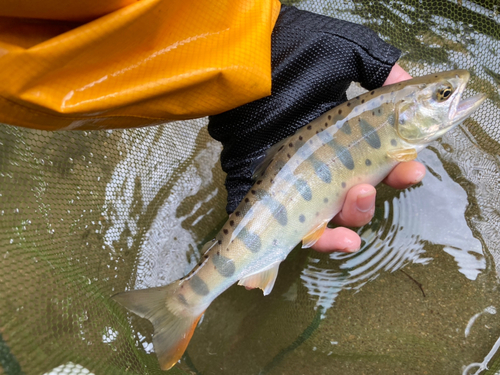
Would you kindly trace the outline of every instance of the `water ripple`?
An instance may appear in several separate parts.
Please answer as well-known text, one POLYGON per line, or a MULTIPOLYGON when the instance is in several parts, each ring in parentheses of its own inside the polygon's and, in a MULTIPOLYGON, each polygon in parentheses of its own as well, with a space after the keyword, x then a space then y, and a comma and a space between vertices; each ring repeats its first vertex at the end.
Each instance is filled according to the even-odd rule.
POLYGON ((469 204, 467 195, 463 188, 449 177, 438 157, 432 151, 424 150, 420 158, 430 171, 420 186, 399 192, 388 188, 382 189, 382 194, 389 195, 377 209, 373 220, 367 225, 359 229, 358 233, 364 242, 361 248, 357 253, 332 253, 328 258, 334 262, 317 259, 321 255, 311 254, 310 261, 303 271, 301 278, 309 293, 317 301, 316 306, 321 306, 324 312, 334 304, 336 297, 341 290, 358 290, 385 272, 395 272, 410 263, 425 265, 434 259, 426 255, 426 244, 439 245, 448 254, 453 257, 457 265, 457 270, 469 279, 474 280, 486 267, 481 242, 475 238, 465 218, 465 212, 469 204))

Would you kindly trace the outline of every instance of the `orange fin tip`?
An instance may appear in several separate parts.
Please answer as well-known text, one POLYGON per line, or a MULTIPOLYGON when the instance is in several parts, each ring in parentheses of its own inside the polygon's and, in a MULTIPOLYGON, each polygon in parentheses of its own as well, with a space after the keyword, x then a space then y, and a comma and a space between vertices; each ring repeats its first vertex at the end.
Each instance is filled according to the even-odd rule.
POLYGON ((417 153, 416 149, 412 148, 408 149, 398 149, 387 152, 387 155, 392 159, 399 162, 404 162, 413 160, 417 157, 417 153))
MULTIPOLYGON (((179 360, 187 347, 197 325, 204 311, 197 316, 193 316, 180 301, 178 289, 179 283, 174 283, 166 286, 133 291, 116 294, 112 298, 127 309, 141 317, 149 319, 153 324, 154 329, 153 340, 154 349, 159 361, 162 370, 167 370, 174 366, 179 360)), ((205 309, 196 309, 200 311, 205 309)))
POLYGON ((302 240, 302 248, 308 248, 314 245, 325 231, 327 225, 327 221, 306 235, 302 240))

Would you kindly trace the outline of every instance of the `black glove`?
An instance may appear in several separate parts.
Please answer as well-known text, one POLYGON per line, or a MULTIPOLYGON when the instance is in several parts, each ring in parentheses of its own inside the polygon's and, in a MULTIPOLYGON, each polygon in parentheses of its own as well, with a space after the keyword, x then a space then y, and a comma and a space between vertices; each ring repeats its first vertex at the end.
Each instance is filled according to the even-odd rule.
POLYGON ((400 55, 400 51, 384 42, 371 30, 363 26, 297 9, 289 6, 283 6, 272 34, 272 95, 209 118, 208 130, 211 136, 223 144, 221 160, 223 170, 227 173, 226 184, 228 195, 227 212, 231 214, 252 185, 252 162, 262 156, 267 148, 285 138, 323 113, 347 100, 346 91, 352 81, 360 82, 365 89, 370 90, 381 87, 400 55))

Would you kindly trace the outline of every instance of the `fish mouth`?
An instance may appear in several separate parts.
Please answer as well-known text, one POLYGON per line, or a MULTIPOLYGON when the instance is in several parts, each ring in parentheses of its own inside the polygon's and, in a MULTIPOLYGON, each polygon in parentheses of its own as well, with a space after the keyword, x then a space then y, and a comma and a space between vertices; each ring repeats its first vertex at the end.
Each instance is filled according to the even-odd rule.
POLYGON ((458 87, 448 111, 448 120, 446 125, 441 127, 439 131, 433 135, 433 140, 441 136, 463 122, 468 117, 482 104, 487 97, 486 95, 481 93, 466 99, 462 99, 462 95, 465 90, 467 84, 470 77, 468 71, 463 71, 468 74, 456 75, 457 79, 461 78, 462 80, 458 87))
POLYGON ((472 97, 468 98, 464 100, 460 100, 462 95, 457 96, 458 104, 450 108, 449 116, 450 122, 450 126, 453 127, 461 123, 475 111, 484 101, 488 96, 484 94, 479 94, 472 97))
POLYGON ((448 116, 449 122, 449 127, 453 127, 461 123, 475 111, 483 102, 486 98, 486 94, 479 94, 474 96, 467 99, 462 100, 462 96, 465 90, 467 84, 470 78, 469 72, 464 70, 457 73, 456 78, 461 77, 462 81, 459 85, 457 90, 457 94, 454 98, 449 110, 448 116))

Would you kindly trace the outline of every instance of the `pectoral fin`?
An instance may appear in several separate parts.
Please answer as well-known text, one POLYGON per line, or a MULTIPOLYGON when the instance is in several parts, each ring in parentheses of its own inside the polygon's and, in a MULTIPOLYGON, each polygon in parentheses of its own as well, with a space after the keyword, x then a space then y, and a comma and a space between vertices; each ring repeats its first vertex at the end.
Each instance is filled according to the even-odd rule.
POLYGON ((413 160, 417 157, 417 153, 416 149, 412 148, 408 149, 399 149, 388 151, 387 154, 390 158, 396 161, 400 162, 404 162, 413 160))
POLYGON ((273 289, 278 272, 280 262, 276 262, 269 267, 267 267, 261 271, 247 276, 239 280, 238 284, 250 289, 259 288, 263 290, 264 295, 268 295, 273 289))
POLYGON ((325 231, 327 225, 327 221, 306 235, 302 240, 302 248, 308 248, 314 245, 325 231))

